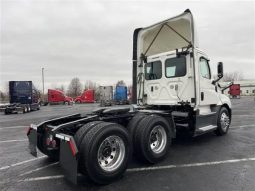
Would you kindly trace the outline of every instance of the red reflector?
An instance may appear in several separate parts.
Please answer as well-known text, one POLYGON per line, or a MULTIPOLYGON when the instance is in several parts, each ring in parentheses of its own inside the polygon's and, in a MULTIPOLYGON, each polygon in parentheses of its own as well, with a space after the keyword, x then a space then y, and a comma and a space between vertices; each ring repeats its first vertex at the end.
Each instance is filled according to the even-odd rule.
POLYGON ((51 142, 50 138, 47 138, 46 141, 46 145, 49 146, 51 142))
POLYGON ((56 146, 56 141, 54 139, 52 142, 52 147, 55 148, 56 146))
POLYGON ((77 155, 76 154, 76 150, 75 146, 71 140, 69 141, 69 145, 71 149, 73 156, 77 155))

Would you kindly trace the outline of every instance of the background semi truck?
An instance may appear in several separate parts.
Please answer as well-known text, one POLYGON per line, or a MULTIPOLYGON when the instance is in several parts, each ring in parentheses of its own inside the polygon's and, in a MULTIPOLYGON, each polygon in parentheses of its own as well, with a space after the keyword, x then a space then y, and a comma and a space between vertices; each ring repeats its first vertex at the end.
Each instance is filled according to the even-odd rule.
POLYGON ((40 95, 39 93, 33 85, 32 81, 9 81, 9 88, 10 104, 2 106, 0 109, 2 111, 6 114, 19 113, 26 113, 31 111, 38 110, 40 109, 39 98, 40 100, 40 95))
POLYGON ((52 89, 48 89, 48 103, 52 105, 55 104, 71 104, 73 101, 74 100, 70 97, 65 95, 63 91, 59 90, 52 89))
POLYGON ((142 162, 154 164, 160 161, 166 156, 172 141, 176 136, 177 131, 184 130, 192 137, 211 132, 221 136, 227 134, 231 120, 231 105, 229 97, 225 96, 218 85, 218 81, 223 77, 223 63, 218 63, 218 79, 213 80, 208 56, 198 47, 193 17, 188 9, 183 13, 174 17, 144 28, 139 28, 134 31, 133 40, 133 107, 124 107, 100 108, 85 115, 75 114, 45 121, 37 125, 32 124, 28 132, 28 136, 31 153, 35 156, 37 155, 37 148, 43 153, 54 159, 59 160, 66 178, 74 183, 77 183, 77 174, 82 173, 98 184, 106 184, 121 177, 127 168, 128 162, 134 152, 142 162))
POLYGON ((230 98, 239 98, 240 100, 241 96, 240 93, 241 95, 240 84, 232 84, 229 88, 229 92, 230 98))
POLYGON ((119 105, 120 104, 128 104, 128 103, 127 87, 125 86, 116 86, 114 94, 114 100, 115 104, 119 105))
POLYGON ((84 91, 81 95, 76 97, 74 101, 76 102, 74 103, 94 103, 95 101, 95 91, 92 89, 87 89, 89 90, 84 90, 84 91))
POLYGON ((111 86, 100 86, 99 89, 99 94, 100 106, 110 106, 112 105, 113 97, 113 87, 111 86))

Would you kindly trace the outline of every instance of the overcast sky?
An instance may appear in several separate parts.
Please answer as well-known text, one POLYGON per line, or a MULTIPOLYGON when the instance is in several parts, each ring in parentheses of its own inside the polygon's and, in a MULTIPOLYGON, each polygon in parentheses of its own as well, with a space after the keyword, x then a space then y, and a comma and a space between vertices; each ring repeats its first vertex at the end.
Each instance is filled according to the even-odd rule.
POLYGON ((91 80, 103 85, 111 85, 122 79, 129 85, 132 80, 132 37, 134 28, 145 27, 167 18, 180 14, 187 8, 191 10, 194 16, 197 28, 200 48, 204 50, 210 57, 212 69, 215 73, 218 60, 223 62, 225 72, 241 71, 246 79, 255 79, 255 1, 220 2, 196 1, 190 2, 178 1, 174 2, 170 1, 103 1, 99 2, 95 1, 65 0, 1 0, 1 48, 0 71, 0 90, 5 88, 9 80, 32 80, 38 88, 42 89, 41 74, 41 68, 45 67, 45 78, 46 88, 52 88, 62 85, 67 86, 73 77, 79 77, 83 83, 87 80, 91 80))

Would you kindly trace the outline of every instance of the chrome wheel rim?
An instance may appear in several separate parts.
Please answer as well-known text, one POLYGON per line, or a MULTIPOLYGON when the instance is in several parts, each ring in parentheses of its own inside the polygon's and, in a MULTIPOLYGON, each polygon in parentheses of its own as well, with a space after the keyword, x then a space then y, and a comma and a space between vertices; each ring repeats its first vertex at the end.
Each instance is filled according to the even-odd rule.
POLYGON ((117 136, 113 135, 115 136, 110 136, 103 140, 100 146, 99 147, 97 157, 99 166, 105 171, 110 172, 115 170, 120 167, 124 159, 125 153, 126 152, 125 147, 124 141, 118 136, 117 136))
POLYGON ((165 149, 167 141, 167 137, 165 129, 162 126, 158 125, 159 126, 155 126, 152 130, 150 134, 150 147, 153 152, 158 154, 159 153, 160 153, 165 149))
POLYGON ((229 117, 224 111, 221 115, 221 121, 220 119, 222 130, 225 131, 226 131, 229 125, 230 119, 229 121, 229 117))

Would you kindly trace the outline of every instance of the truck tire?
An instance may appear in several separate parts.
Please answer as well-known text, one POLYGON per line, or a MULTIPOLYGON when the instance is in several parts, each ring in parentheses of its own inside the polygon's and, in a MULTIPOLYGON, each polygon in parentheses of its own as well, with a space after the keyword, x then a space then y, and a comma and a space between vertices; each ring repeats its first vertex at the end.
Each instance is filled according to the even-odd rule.
POLYGON ((143 161, 148 162, 152 164, 156 163, 163 159, 167 153, 168 149, 171 144, 172 139, 170 135, 170 126, 167 120, 160 116, 155 115, 151 115, 143 118, 141 122, 139 123, 139 127, 136 132, 135 136, 134 143, 136 147, 136 153, 139 159, 143 161))
POLYGON ((146 115, 145 113, 137 113, 130 121, 128 124, 127 128, 130 134, 131 138, 131 140, 133 140, 138 126, 140 122, 146 115))
POLYGON ((30 105, 27 105, 27 112, 30 112, 31 110, 31 109, 30 105))
POLYGON ((84 137, 88 132, 89 131, 94 127, 100 123, 102 123, 102 121, 93 121, 91 122, 90 122, 86 124, 81 127, 80 128, 75 134, 74 137, 74 139, 79 150, 80 146, 80 145, 84 137))
POLYGON ((227 133, 229 129, 231 118, 230 114, 227 108, 223 107, 220 110, 219 115, 217 121, 217 129, 215 131, 216 135, 221 136, 227 134, 227 133))
POLYGON ((80 160, 81 166, 81 172, 90 178, 94 182, 98 184, 107 184, 115 180, 120 178, 127 168, 128 162, 132 152, 132 147, 130 147, 131 141, 128 132, 124 127, 120 125, 115 123, 110 123, 105 122, 98 124, 87 133, 84 138, 81 144, 81 156, 80 160))

